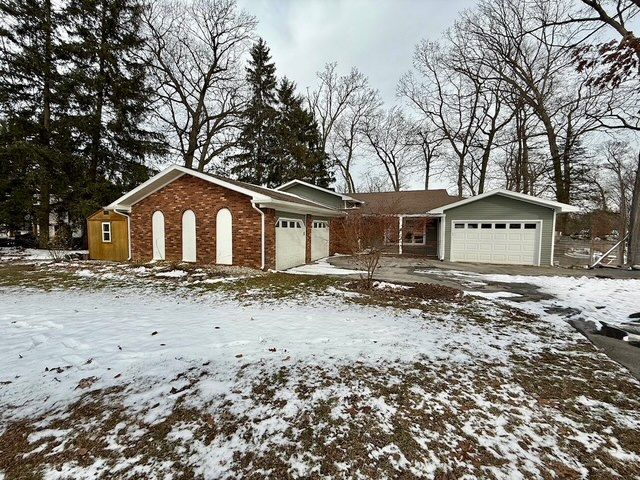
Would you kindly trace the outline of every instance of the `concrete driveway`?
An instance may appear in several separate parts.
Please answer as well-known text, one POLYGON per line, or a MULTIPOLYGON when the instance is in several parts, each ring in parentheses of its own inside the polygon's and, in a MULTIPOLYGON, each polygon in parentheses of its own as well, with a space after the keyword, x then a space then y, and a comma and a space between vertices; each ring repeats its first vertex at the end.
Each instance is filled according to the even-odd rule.
MULTIPOLYGON (((489 295, 507 292, 514 295, 508 299, 515 302, 537 302, 552 303, 554 296, 541 291, 540 287, 531 283, 517 282, 510 283, 491 280, 481 275, 497 275, 583 277, 622 279, 640 279, 640 271, 609 269, 577 269, 507 265, 497 265, 443 262, 419 257, 384 256, 374 278, 385 281, 407 283, 431 283, 444 285, 464 290, 484 293, 489 295)), ((640 348, 635 344, 600 334, 594 323, 580 319, 580 310, 569 307, 558 308, 549 305, 544 307, 547 313, 562 316, 597 347, 611 358, 627 368, 636 378, 640 379, 640 348)), ((329 263, 339 268, 357 269, 356 263, 348 256, 328 258, 329 263)), ((640 300, 637 309, 640 310, 640 300)))

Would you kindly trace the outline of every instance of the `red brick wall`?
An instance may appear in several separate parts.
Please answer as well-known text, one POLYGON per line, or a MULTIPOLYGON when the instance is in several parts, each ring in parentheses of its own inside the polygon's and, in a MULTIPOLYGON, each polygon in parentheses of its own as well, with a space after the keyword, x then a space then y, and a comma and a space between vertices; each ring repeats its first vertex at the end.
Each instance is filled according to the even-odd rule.
POLYGON ((344 220, 341 218, 333 218, 330 220, 329 245, 330 255, 334 255, 337 253, 346 254, 350 253, 343 240, 343 236, 345 235, 345 231, 344 220))
POLYGON ((314 217, 311 215, 306 215, 306 242, 305 263, 311 263, 311 246, 312 228, 314 217))
MULTIPOLYGON (((165 241, 166 261, 182 261, 182 213, 189 209, 194 211, 196 218, 197 263, 215 264, 216 249, 215 244, 216 228, 216 214, 222 208, 228 208, 232 216, 233 242, 233 265, 261 268, 261 215, 251 206, 250 197, 191 176, 185 175, 147 197, 133 206, 131 214, 131 238, 132 260, 137 261, 150 261, 152 257, 152 214, 157 210, 163 211, 165 219, 165 241)), ((274 211, 266 209, 267 268, 271 263, 275 264, 275 236, 274 211)))

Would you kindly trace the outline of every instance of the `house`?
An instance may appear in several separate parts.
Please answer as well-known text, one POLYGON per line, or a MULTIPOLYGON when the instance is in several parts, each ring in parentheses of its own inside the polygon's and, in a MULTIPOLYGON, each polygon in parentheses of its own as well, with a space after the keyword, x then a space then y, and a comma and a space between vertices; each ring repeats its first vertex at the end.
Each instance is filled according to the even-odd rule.
POLYGON ((394 253, 423 255, 449 261, 542 265, 552 265, 556 215, 578 210, 573 206, 505 190, 496 190, 467 198, 452 196, 444 190, 434 190, 345 194, 295 179, 275 189, 266 188, 173 165, 89 217, 88 222, 90 259, 141 261, 161 260, 244 266, 253 268, 282 270, 313 261, 340 251, 338 223, 344 216, 354 214, 392 216, 397 222, 384 238, 389 250, 394 253))
POLYGON ((261 187, 215 175, 202 173, 179 166, 171 166, 89 217, 89 254, 91 259, 140 261, 165 260, 241 266, 264 269, 285 269, 321 258, 329 255, 329 224, 331 219, 345 214, 341 210, 285 192, 261 187))
MULTIPOLYGON (((553 265, 556 215, 579 210, 570 205, 502 189, 498 189, 468 198, 452 196, 444 190, 432 190, 368 193, 355 193, 347 196, 332 191, 335 197, 352 203, 351 208, 357 208, 364 215, 391 215, 398 218, 397 228, 385 238, 391 250, 401 254, 418 254, 454 262, 470 262, 531 265, 553 265)), ((295 180, 278 188, 305 198, 319 198, 318 192, 327 190, 295 180)))

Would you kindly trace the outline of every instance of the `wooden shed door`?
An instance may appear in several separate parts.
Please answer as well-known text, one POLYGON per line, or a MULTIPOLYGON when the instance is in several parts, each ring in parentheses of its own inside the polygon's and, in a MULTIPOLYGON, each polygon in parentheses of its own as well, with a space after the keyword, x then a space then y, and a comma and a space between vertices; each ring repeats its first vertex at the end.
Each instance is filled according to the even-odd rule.
POLYGON ((186 262, 196 262, 197 255, 196 244, 196 218, 195 214, 192 210, 188 210, 183 213, 182 222, 182 260, 186 262))
POLYGON ((165 260, 165 227, 164 216, 161 211, 155 211, 152 216, 152 232, 153 254, 153 260, 165 260))

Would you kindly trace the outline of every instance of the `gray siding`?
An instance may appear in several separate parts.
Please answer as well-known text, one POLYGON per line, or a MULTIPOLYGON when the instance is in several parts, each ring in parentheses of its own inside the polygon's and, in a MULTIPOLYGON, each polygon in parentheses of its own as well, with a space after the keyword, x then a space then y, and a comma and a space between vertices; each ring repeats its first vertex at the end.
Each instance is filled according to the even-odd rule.
POLYGON ((298 196, 333 208, 340 209, 344 209, 344 202, 340 197, 300 184, 294 184, 285 189, 284 191, 298 196))
POLYGON ((552 265, 553 224, 554 214, 553 209, 499 195, 494 195, 457 207, 445 210, 445 260, 450 261, 451 233, 452 221, 469 220, 542 220, 541 235, 541 248, 540 265, 552 265))

